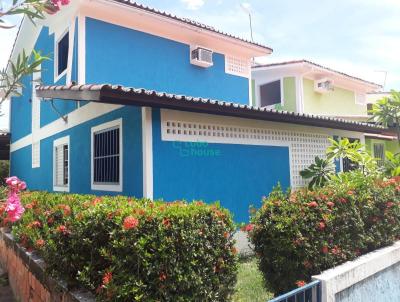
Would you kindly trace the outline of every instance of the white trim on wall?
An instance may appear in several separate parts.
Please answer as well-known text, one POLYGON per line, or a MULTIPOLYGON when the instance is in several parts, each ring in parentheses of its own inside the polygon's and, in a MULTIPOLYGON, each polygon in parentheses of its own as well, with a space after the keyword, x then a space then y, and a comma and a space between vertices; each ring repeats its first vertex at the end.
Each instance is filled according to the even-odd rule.
POLYGON ((120 118, 115 120, 101 124, 91 128, 91 189, 94 190, 107 191, 118 192, 122 192, 123 188, 123 128, 123 122, 122 118, 120 118), (108 129, 118 128, 119 130, 119 184, 98 184, 94 183, 94 150, 93 146, 94 142, 94 136, 96 132, 103 131, 108 129))
POLYGON ((152 132, 152 108, 148 107, 142 107, 142 142, 143 164, 143 198, 153 199, 153 155, 152 132))
POLYGON ((75 40, 75 34, 76 18, 73 18, 71 23, 69 27, 69 45, 68 52, 67 67, 66 80, 66 84, 70 84, 71 83, 72 75, 73 56, 74 52, 75 40))
POLYGON ((86 19, 85 15, 79 14, 78 19, 78 84, 85 84, 86 72, 86 19))
POLYGON ((69 192, 70 186, 70 168, 71 164, 70 159, 70 139, 69 135, 64 137, 60 138, 53 141, 53 191, 64 192, 69 192), (57 185, 56 178, 56 147, 62 146, 67 144, 68 148, 68 184, 64 186, 61 186, 57 185))
POLYGON ((18 150, 28 146, 32 144, 32 139, 38 140, 42 140, 52 136, 56 134, 70 129, 81 124, 111 112, 124 107, 123 105, 103 104, 99 103, 92 102, 88 104, 75 110, 68 115, 68 124, 62 119, 60 118, 46 125, 38 130, 37 134, 30 134, 18 140, 10 145, 10 152, 14 152, 18 150))

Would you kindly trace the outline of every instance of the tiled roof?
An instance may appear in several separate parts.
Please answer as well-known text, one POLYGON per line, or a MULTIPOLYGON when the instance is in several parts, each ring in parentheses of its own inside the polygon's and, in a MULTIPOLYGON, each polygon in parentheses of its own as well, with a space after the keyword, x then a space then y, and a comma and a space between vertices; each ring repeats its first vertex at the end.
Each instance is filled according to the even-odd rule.
POLYGON ((297 60, 289 61, 274 63, 258 65, 251 67, 254 69, 266 67, 280 66, 296 64, 306 63, 325 70, 336 73, 354 80, 361 81, 365 83, 379 87, 382 87, 382 85, 369 81, 367 81, 358 77, 353 76, 321 65, 307 60, 302 59, 304 60, 297 60))
POLYGON ((109 0, 109 1, 121 3, 127 5, 152 13, 165 17, 181 22, 200 28, 206 30, 238 40, 255 46, 263 48, 271 52, 273 51, 272 48, 246 39, 224 32, 213 27, 187 18, 179 17, 175 15, 147 6, 138 3, 134 1, 126 0, 109 0))
POLYGON ((113 104, 156 107, 221 115, 288 123, 347 130, 371 133, 388 133, 388 129, 378 125, 362 122, 352 121, 338 118, 308 114, 302 114, 259 107, 205 98, 173 94, 151 90, 133 88, 107 84, 75 85, 71 84, 66 86, 37 86, 37 97, 72 100, 82 100, 113 104))

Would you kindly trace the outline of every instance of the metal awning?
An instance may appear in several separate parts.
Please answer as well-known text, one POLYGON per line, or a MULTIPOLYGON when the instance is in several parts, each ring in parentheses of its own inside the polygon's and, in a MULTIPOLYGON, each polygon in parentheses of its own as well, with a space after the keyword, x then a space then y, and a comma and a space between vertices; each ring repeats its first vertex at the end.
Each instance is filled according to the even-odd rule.
POLYGON ((103 103, 125 105, 161 108, 210 114, 277 122, 311 126, 369 133, 380 134, 392 134, 395 132, 382 126, 369 123, 346 120, 332 117, 296 113, 246 105, 230 102, 172 94, 150 90, 133 88, 107 84, 77 85, 72 84, 61 86, 47 86, 41 85, 36 87, 37 96, 46 99, 57 99, 77 101, 89 101, 103 103))

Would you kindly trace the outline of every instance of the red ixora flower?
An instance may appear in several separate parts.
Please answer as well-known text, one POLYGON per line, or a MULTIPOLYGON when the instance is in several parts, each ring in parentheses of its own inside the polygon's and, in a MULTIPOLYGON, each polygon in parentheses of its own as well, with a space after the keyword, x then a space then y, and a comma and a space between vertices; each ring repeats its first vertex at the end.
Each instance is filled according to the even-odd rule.
POLYGON ((38 239, 36 242, 36 246, 37 248, 41 248, 45 245, 45 241, 42 239, 38 239))
POLYGON ((57 227, 57 230, 58 232, 64 234, 62 235, 66 235, 70 233, 68 229, 65 225, 61 225, 57 227))
POLYGON ((328 246, 324 245, 326 246, 323 246, 321 250, 323 254, 328 254, 329 250, 328 246))
POLYGON ((166 273, 162 272, 159 274, 159 280, 163 282, 164 281, 168 278, 167 277, 166 273))
POLYGON ((296 280, 296 284, 298 287, 302 287, 306 285, 306 282, 303 280, 298 280, 297 282, 296 280))
POLYGON ((318 229, 322 231, 323 230, 326 228, 326 224, 322 221, 318 223, 318 229))
POLYGON ((244 231, 249 232, 251 232, 254 228, 254 224, 249 224, 244 227, 244 231))
POLYGON ((71 214, 71 210, 70 206, 62 204, 63 205, 59 205, 59 208, 64 212, 62 213, 66 216, 69 216, 71 214))
POLYGON ((132 216, 129 216, 125 218, 123 224, 124 229, 127 230, 135 228, 139 225, 139 220, 136 218, 132 216))
POLYGON ((342 197, 340 199, 339 197, 339 202, 343 204, 346 203, 347 203, 347 199, 346 199, 342 197))
POLYGON ((112 272, 108 271, 104 273, 102 280, 102 285, 105 286, 109 284, 112 280, 112 272))
POLYGON ((307 204, 309 206, 307 207, 314 208, 318 207, 318 203, 315 201, 313 201, 307 204))
POLYGON ((171 226, 171 222, 170 219, 166 218, 164 218, 162 222, 165 227, 169 228, 171 226))
POLYGON ((330 200, 328 203, 327 201, 327 206, 330 208, 332 208, 336 205, 332 202, 330 200))
POLYGON ((41 228, 42 226, 41 222, 39 221, 35 221, 31 222, 28 226, 28 228, 41 228))

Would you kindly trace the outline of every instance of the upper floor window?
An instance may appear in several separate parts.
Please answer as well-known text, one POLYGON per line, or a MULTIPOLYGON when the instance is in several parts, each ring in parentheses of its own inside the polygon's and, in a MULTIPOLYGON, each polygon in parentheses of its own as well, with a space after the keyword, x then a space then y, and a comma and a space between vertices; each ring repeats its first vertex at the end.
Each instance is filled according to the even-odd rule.
POLYGON ((114 121, 92 128, 92 190, 117 191, 122 191, 122 142, 121 136, 122 128, 121 130, 122 120, 120 119, 115 121, 114 121))
POLYGON ((372 115, 372 112, 371 112, 373 109, 373 104, 369 103, 367 105, 367 109, 368 115, 372 115))
POLYGON ((56 77, 60 77, 66 73, 68 65, 69 40, 69 33, 68 31, 57 41, 55 49, 55 64, 56 74, 55 72, 56 77))
POLYGON ((260 92, 260 106, 262 107, 269 106, 277 104, 281 104, 282 97, 281 84, 281 80, 277 80, 269 83, 264 84, 259 86, 260 92))

